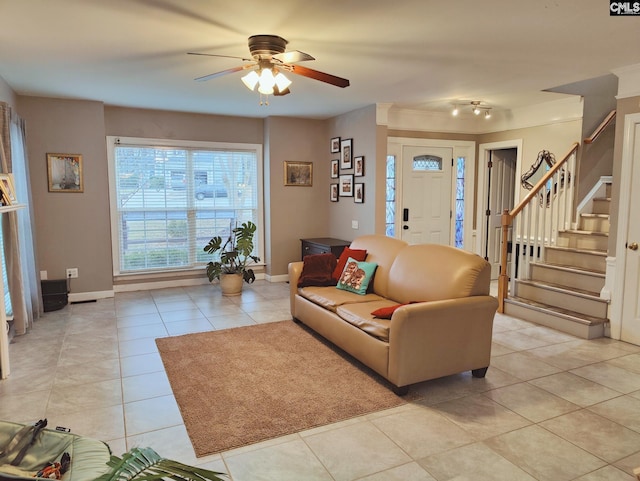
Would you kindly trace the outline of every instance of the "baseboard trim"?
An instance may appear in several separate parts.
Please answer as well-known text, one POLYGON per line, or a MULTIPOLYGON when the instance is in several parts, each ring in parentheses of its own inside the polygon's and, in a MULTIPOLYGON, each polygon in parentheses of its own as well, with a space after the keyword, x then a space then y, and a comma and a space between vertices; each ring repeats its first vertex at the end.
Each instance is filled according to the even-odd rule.
POLYGON ((68 296, 69 303, 74 303, 92 301, 100 299, 113 298, 115 293, 114 290, 110 290, 106 291, 99 291, 76 293, 70 293, 68 296))
POLYGON ((278 275, 272 276, 268 275, 264 275, 264 279, 269 282, 284 282, 288 281, 289 277, 288 274, 281 274, 283 275, 278 275))

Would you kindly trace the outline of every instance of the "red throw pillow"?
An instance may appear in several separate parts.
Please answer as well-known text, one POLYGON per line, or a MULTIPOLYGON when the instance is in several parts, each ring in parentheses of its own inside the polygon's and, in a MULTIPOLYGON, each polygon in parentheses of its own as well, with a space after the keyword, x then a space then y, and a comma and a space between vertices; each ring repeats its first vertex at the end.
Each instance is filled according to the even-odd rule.
POLYGON ((345 247, 340 256, 338 260, 332 276, 336 284, 341 276, 347 261, 349 257, 350 257, 357 261, 365 261, 367 254, 367 250, 353 249, 345 247))
POLYGON ((331 253, 322 254, 308 255, 303 258, 303 268, 298 283, 298 287, 315 286, 329 286, 336 285, 336 281, 332 278, 337 261, 335 255, 331 253))
POLYGON ((384 319, 391 319, 392 315, 396 309, 397 309, 407 304, 398 304, 396 305, 390 306, 377 309, 371 312, 374 317, 384 319))

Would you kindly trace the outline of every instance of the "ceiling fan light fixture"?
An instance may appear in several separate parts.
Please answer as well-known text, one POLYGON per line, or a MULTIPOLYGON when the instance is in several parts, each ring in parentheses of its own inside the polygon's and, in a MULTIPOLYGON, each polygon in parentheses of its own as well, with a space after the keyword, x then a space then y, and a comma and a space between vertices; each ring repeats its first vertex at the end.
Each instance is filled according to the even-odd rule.
POLYGON ((485 111, 484 118, 486 119, 490 119, 491 117, 491 113, 490 109, 486 109, 485 111))
POLYGON ((452 115, 454 116, 458 116, 459 112, 459 109, 457 105, 455 105, 453 110, 452 111, 452 115))
POLYGON ((265 90, 273 90, 275 83, 275 78, 272 69, 268 68, 263 68, 260 74, 259 87, 265 90))
POLYGON ((280 92, 284 92, 291 84, 292 82, 285 75, 280 72, 278 72, 274 79, 277 87, 280 92))
POLYGON ((242 81, 247 87, 248 88, 253 91, 255 88, 257 84, 260 79, 260 77, 256 71, 252 70, 241 78, 242 81))

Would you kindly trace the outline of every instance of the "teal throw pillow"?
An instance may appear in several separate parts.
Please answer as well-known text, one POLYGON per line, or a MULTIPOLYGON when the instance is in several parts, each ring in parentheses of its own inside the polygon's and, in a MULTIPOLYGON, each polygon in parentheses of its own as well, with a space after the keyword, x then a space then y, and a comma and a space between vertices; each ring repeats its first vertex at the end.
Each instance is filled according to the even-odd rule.
POLYGON ((361 295, 365 295, 370 282, 372 279, 377 267, 376 263, 357 261, 353 258, 349 257, 336 286, 339 289, 353 292, 361 295))

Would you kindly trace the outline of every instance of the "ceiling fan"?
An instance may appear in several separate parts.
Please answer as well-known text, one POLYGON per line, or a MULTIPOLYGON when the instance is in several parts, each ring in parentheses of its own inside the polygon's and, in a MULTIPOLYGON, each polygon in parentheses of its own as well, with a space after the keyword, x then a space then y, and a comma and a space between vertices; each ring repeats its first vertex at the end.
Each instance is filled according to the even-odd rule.
POLYGON ((248 42, 251 58, 223 55, 187 52, 191 55, 199 55, 229 58, 236 58, 249 63, 196 78, 195 81, 205 81, 225 75, 245 70, 250 70, 248 74, 242 77, 242 81, 251 91, 258 87, 259 92, 263 95, 272 95, 281 96, 290 93, 289 87, 292 82, 283 75, 282 71, 289 72, 343 88, 350 85, 349 80, 312 69, 298 65, 297 62, 316 60, 311 55, 295 50, 285 52, 288 41, 281 37, 274 35, 255 35, 249 37, 248 42))

